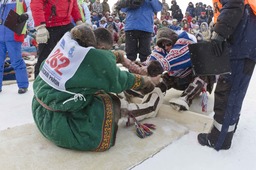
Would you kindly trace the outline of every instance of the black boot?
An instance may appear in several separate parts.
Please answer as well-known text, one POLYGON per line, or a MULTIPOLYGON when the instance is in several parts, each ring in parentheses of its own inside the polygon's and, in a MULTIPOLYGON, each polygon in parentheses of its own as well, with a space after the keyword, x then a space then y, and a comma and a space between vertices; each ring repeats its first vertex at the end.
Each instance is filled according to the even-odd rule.
POLYGON ((211 133, 200 133, 197 138, 199 143, 203 146, 207 146, 213 148, 218 151, 219 150, 227 150, 231 147, 231 143, 233 136, 234 132, 229 132, 227 133, 224 141, 221 147, 220 148, 216 148, 215 144, 217 143, 217 140, 220 134, 220 133, 214 126, 213 129, 212 128, 211 133))
POLYGON ((210 134, 204 133, 200 133, 197 137, 198 141, 202 146, 206 146, 214 148, 214 146, 208 138, 208 135, 210 134))
POLYGON ((23 94, 27 92, 29 90, 26 88, 19 88, 18 92, 19 94, 23 94))

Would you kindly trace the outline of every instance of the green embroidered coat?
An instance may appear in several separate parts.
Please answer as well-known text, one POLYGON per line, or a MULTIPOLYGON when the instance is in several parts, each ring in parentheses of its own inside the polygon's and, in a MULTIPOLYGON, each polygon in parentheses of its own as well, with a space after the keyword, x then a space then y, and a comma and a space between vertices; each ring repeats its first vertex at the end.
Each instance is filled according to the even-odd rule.
POLYGON ((65 83, 66 91, 82 95, 76 97, 72 94, 61 91, 54 88, 48 84, 39 75, 35 80, 33 86, 34 92, 34 96, 32 104, 32 110, 34 119, 37 126, 41 133, 48 139, 60 147, 68 148, 77 150, 96 151, 103 151, 108 149, 114 145, 117 128, 117 123, 120 113, 118 110, 119 106, 113 103, 113 98, 108 92, 118 93, 130 88, 138 88, 141 84, 142 78, 138 76, 125 71, 121 71, 116 65, 116 59, 112 52, 104 50, 100 50, 92 48, 88 52, 73 76, 65 83))

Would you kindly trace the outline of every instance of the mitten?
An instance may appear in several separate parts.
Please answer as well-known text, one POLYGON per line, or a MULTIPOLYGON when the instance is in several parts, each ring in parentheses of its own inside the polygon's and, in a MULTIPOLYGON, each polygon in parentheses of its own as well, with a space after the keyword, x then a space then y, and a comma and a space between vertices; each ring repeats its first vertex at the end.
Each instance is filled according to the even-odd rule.
POLYGON ((18 23, 21 23, 25 21, 29 18, 28 15, 29 14, 24 13, 20 15, 17 20, 18 23))
POLYGON ((80 25, 84 23, 80 20, 78 20, 77 22, 76 20, 76 25, 80 25))
POLYGON ((221 56, 223 52, 226 45, 226 43, 225 38, 219 35, 218 33, 214 32, 212 34, 211 41, 213 52, 216 56, 221 56))
POLYGON ((47 43, 48 39, 50 38, 48 30, 47 31, 46 26, 47 25, 43 24, 37 27, 36 28, 36 32, 37 30, 36 35, 36 40, 38 44, 43 43, 47 43))

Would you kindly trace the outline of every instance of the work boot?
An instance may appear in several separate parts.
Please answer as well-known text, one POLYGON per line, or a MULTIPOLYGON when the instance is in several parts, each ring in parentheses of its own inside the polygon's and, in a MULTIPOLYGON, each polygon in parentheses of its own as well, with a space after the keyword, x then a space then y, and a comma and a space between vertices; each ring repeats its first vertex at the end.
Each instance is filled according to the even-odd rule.
POLYGON ((232 140, 234 133, 234 131, 227 132, 225 135, 221 134, 221 133, 214 125, 213 127, 210 132, 211 133, 200 133, 198 136, 198 142, 203 146, 207 146, 213 148, 218 151, 219 150, 226 150, 230 148, 231 146, 232 140), (222 144, 221 142, 220 144, 221 140, 219 139, 221 135, 223 137, 225 138, 222 144), (219 146, 217 146, 218 144, 219 141, 219 146))
MULTIPOLYGON (((197 137, 199 143, 203 146, 207 146, 215 149, 216 151, 217 149, 215 147, 214 143, 209 139, 209 135, 211 134, 204 133, 200 133, 197 137)), ((224 143, 220 149, 218 150, 228 150, 230 148, 231 144, 232 143, 228 144, 225 144, 225 141, 224 143)))
POLYGON ((211 148, 215 147, 214 146, 208 138, 208 134, 206 133, 201 133, 197 136, 198 142, 203 146, 213 147, 211 148))

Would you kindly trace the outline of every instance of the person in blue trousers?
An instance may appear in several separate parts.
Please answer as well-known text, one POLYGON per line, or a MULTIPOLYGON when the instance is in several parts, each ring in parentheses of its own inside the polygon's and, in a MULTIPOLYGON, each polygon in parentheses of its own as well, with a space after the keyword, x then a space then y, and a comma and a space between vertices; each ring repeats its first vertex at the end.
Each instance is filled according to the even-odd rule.
POLYGON ((12 0, 1 0, 0 3, 0 34, 1 32, 0 41, 0 93, 2 90, 2 86, 4 67, 4 63, 6 58, 7 52, 11 62, 11 64, 14 69, 18 87, 18 93, 21 94, 26 93, 29 84, 28 79, 27 71, 26 69, 26 65, 22 57, 21 50, 21 46, 24 39, 24 34, 17 34, 12 31, 4 25, 4 23, 11 9, 16 11, 20 16, 17 22, 20 23, 26 21, 29 17, 29 15, 24 11, 29 11, 29 1, 19 0, 14 1, 12 0))

